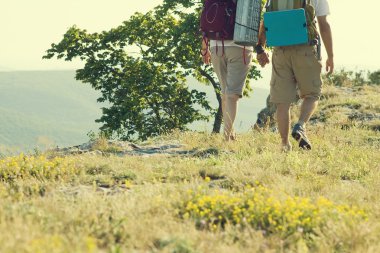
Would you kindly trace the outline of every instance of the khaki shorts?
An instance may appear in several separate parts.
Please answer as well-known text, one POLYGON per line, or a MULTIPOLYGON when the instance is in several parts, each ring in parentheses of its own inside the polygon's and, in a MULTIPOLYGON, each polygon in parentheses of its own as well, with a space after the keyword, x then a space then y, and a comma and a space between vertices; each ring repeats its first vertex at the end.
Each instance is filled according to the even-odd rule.
POLYGON ((221 90, 222 94, 233 94, 238 95, 242 97, 245 85, 245 81, 249 70, 251 66, 253 52, 250 50, 235 46, 224 47, 224 55, 223 52, 222 46, 217 47, 211 47, 211 59, 214 70, 217 76, 221 86, 221 90), (244 58, 243 54, 245 54, 245 60, 247 64, 244 63, 244 58))
POLYGON ((321 74, 322 66, 316 55, 314 46, 302 45, 297 46, 277 47, 273 50, 272 64, 272 73, 270 95, 272 103, 289 103, 296 102, 297 98, 297 91, 301 98, 312 97, 319 99, 322 89, 322 83, 321 74))

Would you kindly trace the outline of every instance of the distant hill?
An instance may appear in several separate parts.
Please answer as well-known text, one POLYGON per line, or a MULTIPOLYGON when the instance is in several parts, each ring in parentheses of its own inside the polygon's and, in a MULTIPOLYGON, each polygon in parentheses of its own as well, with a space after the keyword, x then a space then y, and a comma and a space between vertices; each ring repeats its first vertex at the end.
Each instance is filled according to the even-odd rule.
POLYGON ((44 149, 50 147, 72 145, 86 141, 88 138, 86 135, 89 131, 98 129, 99 125, 94 122, 101 114, 101 105, 96 102, 99 93, 95 91, 88 85, 84 85, 74 79, 75 71, 31 71, 29 72, 0 72, 0 151, 4 152, 9 151, 14 152, 29 151, 36 147, 40 149, 44 149))
MULTIPOLYGON (((30 151, 36 148, 43 150, 47 148, 59 146, 59 147, 70 146, 80 144, 88 140, 87 133, 91 130, 96 131, 101 125, 93 122, 101 116, 101 105, 95 101, 99 96, 98 92, 94 90, 88 85, 75 81, 75 71, 24 71, 20 72, 0 72, 0 153, 30 151)), ((236 123, 237 132, 247 132, 255 122, 259 111, 264 108, 268 90, 254 87, 257 83, 252 82, 254 91, 251 97, 242 99, 239 105, 239 111, 236 123)), ((209 100, 213 106, 217 107, 217 102, 212 88, 199 83, 192 78, 188 82, 191 89, 196 89, 206 92, 209 100)), ((194 130, 211 130, 212 126, 212 122, 196 122, 189 127, 194 130)))

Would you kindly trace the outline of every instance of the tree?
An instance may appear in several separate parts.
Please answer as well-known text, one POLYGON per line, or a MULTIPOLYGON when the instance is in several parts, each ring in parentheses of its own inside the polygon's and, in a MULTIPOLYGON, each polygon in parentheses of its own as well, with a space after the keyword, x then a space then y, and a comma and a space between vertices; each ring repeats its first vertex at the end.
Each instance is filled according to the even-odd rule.
MULTIPOLYGON (((83 69, 77 70, 76 78, 103 92, 99 102, 107 101, 112 107, 103 109, 103 116, 97 121, 104 123, 101 130, 125 139, 129 139, 136 135, 142 139, 167 132, 174 128, 185 129, 187 124, 197 120, 203 120, 208 118, 202 114, 200 109, 196 110, 194 106, 198 104, 205 110, 213 113, 215 117, 213 132, 220 132, 222 120, 220 87, 210 66, 203 65, 200 56, 200 47, 201 37, 198 31, 201 2, 190 0, 175 1, 171 0, 164 0, 163 4, 145 14, 137 13, 119 27, 100 33, 91 34, 74 26, 67 31, 62 41, 57 44, 53 44, 44 57, 48 59, 55 57, 70 61, 75 58, 79 58, 86 63, 83 69), (206 99, 205 94, 195 90, 189 91, 185 82, 187 76, 193 76, 199 81, 213 86, 219 105, 217 110, 213 112, 206 99), (134 55, 131 51, 137 51, 134 55)), ((254 66, 249 73, 249 79, 259 77, 259 73, 254 66)), ((250 91, 247 80, 246 94, 250 91)))
POLYGON ((77 70, 76 79, 91 84, 93 88, 100 90, 102 95, 97 101, 102 102, 107 102, 112 106, 103 109, 103 116, 97 121, 105 124, 100 128, 104 132, 127 140, 135 138, 143 139, 168 132, 173 129, 185 130, 187 124, 197 120, 204 120, 208 118, 198 110, 194 109, 194 105, 199 105, 207 110, 211 110, 205 98, 205 94, 194 90, 189 91, 186 85, 184 76, 171 70, 166 64, 154 64, 144 57, 131 57, 124 51, 124 46, 114 42, 116 39, 114 31, 97 34, 88 34, 85 30, 81 30, 74 26, 68 30, 59 44, 52 46, 45 58, 50 58, 55 55, 68 61, 78 57, 86 62, 84 68, 77 70))

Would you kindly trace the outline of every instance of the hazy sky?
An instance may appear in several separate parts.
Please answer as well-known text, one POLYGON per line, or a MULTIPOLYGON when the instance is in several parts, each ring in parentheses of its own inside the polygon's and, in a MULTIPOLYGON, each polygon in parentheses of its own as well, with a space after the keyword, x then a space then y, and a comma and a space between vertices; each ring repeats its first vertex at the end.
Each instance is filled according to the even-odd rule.
MULTIPOLYGON (((0 0, 2 12, 0 16, 1 31, 0 40, 0 70, 29 70, 62 69, 73 69, 80 66, 80 62, 72 63, 67 63, 63 61, 45 60, 40 59, 53 42, 59 42, 66 30, 74 24, 91 32, 97 32, 118 26, 132 14, 137 11, 144 12, 159 4, 162 0, 141 0, 137 1, 131 0, 67 0, 63 1, 51 0, 0 0)), ((329 0, 331 11, 330 21, 333 31, 335 55, 335 61, 337 65, 342 66, 376 69, 380 69, 380 51, 379 47, 380 39, 379 27, 380 23, 380 17, 378 11, 380 7, 380 1, 376 0, 359 1, 355 0, 329 0)))

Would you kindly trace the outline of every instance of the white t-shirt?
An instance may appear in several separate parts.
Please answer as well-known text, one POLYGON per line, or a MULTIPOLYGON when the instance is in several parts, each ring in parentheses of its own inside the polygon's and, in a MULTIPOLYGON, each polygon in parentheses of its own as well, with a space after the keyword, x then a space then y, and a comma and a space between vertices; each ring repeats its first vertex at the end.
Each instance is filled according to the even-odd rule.
MULTIPOLYGON (((311 0, 311 5, 313 5, 315 9, 316 13, 316 16, 325 16, 330 14, 329 5, 327 1, 328 0, 311 0)), ((293 2, 291 1, 281 1, 278 3, 279 7, 278 5, 279 10, 286 10, 293 7, 290 6, 293 6, 293 2)), ((264 10, 265 12, 265 7, 264 10)))
POLYGON ((330 14, 330 10, 329 5, 327 0, 311 0, 311 3, 314 7, 316 12, 316 16, 326 16, 330 14))
MULTIPOLYGON (((228 47, 233 46, 244 48, 245 47, 237 44, 232 40, 224 40, 224 47, 228 47)), ((214 47, 219 46, 217 47, 222 47, 223 45, 221 40, 210 40, 210 47, 214 47)), ((253 46, 246 46, 245 49, 249 51, 253 51, 253 46)))

